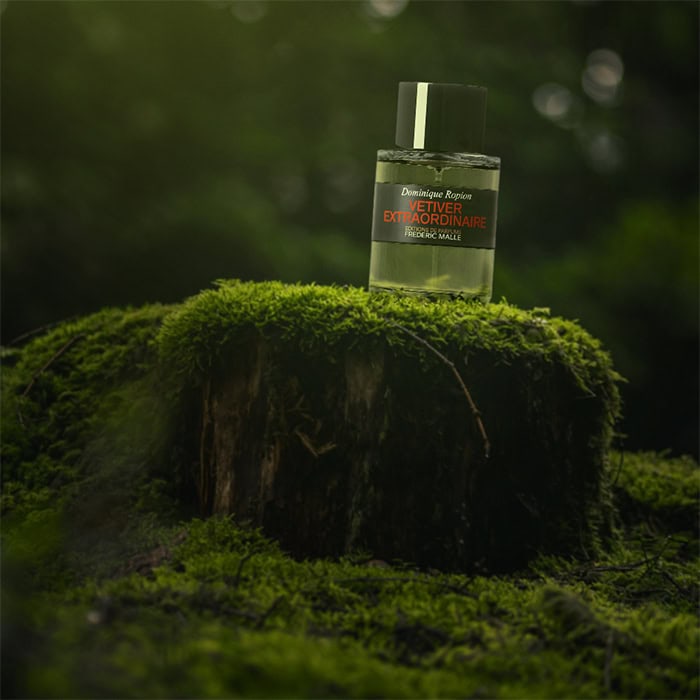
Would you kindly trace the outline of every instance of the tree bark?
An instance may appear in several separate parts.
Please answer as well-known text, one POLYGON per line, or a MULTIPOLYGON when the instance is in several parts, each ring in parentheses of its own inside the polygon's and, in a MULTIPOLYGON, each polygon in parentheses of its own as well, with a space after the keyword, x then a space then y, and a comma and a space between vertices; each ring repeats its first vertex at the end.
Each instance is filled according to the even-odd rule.
POLYGON ((470 352, 467 363, 457 348, 441 348, 444 362, 416 339, 408 340, 409 352, 383 342, 357 342, 327 357, 271 335, 251 332, 204 381, 201 393, 198 492, 202 512, 233 514, 279 540, 284 549, 299 557, 332 556, 361 551, 378 558, 460 571, 503 571, 519 567, 538 552, 575 553, 595 547, 610 515, 605 498, 608 407, 601 398, 583 395, 565 359, 558 363, 529 357, 527 362, 484 351, 470 352), (479 413, 481 426, 455 374, 461 377, 479 413))

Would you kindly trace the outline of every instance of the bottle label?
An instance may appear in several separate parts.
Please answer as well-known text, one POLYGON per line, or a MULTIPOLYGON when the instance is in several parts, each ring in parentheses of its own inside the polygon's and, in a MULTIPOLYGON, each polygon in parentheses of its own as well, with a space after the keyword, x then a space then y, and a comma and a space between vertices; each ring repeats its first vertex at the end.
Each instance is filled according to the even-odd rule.
POLYGON ((497 191, 421 185, 375 183, 372 241, 494 249, 496 235, 497 191))

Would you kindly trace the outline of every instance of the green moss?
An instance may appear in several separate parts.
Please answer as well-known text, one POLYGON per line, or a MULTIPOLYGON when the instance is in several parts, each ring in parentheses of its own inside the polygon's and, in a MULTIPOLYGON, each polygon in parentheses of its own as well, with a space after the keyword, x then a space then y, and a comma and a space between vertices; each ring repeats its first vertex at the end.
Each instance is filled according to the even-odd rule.
POLYGON ((644 521, 651 525, 677 531, 697 532, 700 521, 700 469, 691 457, 670 458, 661 454, 647 453, 621 454, 616 456, 618 474, 616 482, 622 517, 628 522, 644 521))
MULTIPOLYGON (((452 357, 494 352, 506 366, 541 372, 556 364, 597 407, 605 407, 589 425, 611 422, 617 410, 616 376, 599 344, 575 324, 505 305, 484 306, 367 295, 363 290, 239 283, 206 292, 178 307, 109 310, 63 326, 3 354, 3 697, 469 697, 514 698, 605 697, 692 698, 698 695, 698 586, 700 570, 696 538, 698 467, 689 460, 650 454, 610 456, 609 466, 622 516, 609 547, 586 556, 540 557, 518 573, 491 577, 428 570, 396 561, 368 563, 369 555, 297 560, 257 530, 238 525, 230 518, 193 519, 185 492, 188 452, 181 439, 187 391, 217 366, 229 362, 250 332, 282 339, 310 356, 327 357, 342 347, 388 343, 394 352, 433 367, 440 366, 434 355, 389 321, 409 328, 452 357)), ((601 429, 593 438, 603 452, 610 434, 601 429)))
POLYGON ((405 567, 379 567, 345 561, 295 562, 257 532, 239 528, 229 518, 188 522, 185 541, 173 549, 167 561, 148 573, 83 587, 58 606, 37 606, 34 625, 41 630, 31 675, 23 679, 33 696, 50 697, 348 697, 650 697, 695 697, 697 692, 696 661, 700 647, 696 616, 647 603, 625 606, 581 582, 556 582, 544 574, 491 578, 421 572, 405 567))
POLYGON ((73 322, 62 324, 52 331, 38 337, 12 355, 14 362, 3 366, 3 476, 6 481, 17 481, 32 487, 47 486, 54 480, 59 479, 62 485, 75 478, 77 472, 72 468, 94 425, 94 419, 109 392, 122 388, 123 383, 154 370, 152 342, 156 328, 167 311, 165 307, 152 306, 134 310, 106 310, 73 322), (39 456, 62 464, 53 466, 55 473, 46 473, 51 468, 47 460, 37 463, 39 456))
POLYGON ((326 356, 341 347, 358 345, 369 339, 378 342, 386 338, 389 344, 434 362, 434 358, 391 322, 398 323, 414 331, 427 341, 438 346, 454 345, 463 350, 487 350, 506 361, 521 357, 565 362, 584 393, 603 393, 612 399, 611 410, 613 419, 618 408, 615 382, 619 380, 608 355, 601 348, 600 343, 575 323, 559 318, 550 318, 547 309, 537 309, 531 312, 504 303, 487 305, 454 300, 427 300, 423 298, 385 294, 371 294, 360 288, 284 284, 277 282, 254 283, 220 282, 217 289, 205 291, 187 301, 165 321, 159 339, 163 358, 176 370, 195 380, 215 366, 252 330, 277 335, 308 353, 326 356))
MULTIPOLYGON (((178 471, 173 468, 171 448, 175 427, 168 385, 158 371, 154 342, 156 330, 170 308, 156 305, 132 310, 109 309, 57 327, 10 354, 2 372, 2 504, 4 536, 9 556, 23 560, 22 543, 34 540, 37 526, 55 534, 48 541, 60 536, 63 546, 44 551, 47 562, 72 570, 107 571, 118 564, 125 552, 143 545, 160 516, 171 517, 175 509, 175 492, 169 480, 178 471)), ((60 587, 67 581, 50 575, 53 584, 60 587)), ((44 568, 32 566, 38 573, 44 568)))

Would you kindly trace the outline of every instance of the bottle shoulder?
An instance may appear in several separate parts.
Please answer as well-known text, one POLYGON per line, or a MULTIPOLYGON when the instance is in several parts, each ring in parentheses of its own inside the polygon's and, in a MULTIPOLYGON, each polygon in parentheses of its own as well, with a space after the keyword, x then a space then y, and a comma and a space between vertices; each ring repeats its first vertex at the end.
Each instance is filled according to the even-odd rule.
POLYGON ((500 157, 485 154, 450 152, 434 152, 417 149, 396 149, 381 149, 377 151, 377 161, 443 167, 447 166, 458 167, 480 168, 493 170, 500 169, 501 161, 500 157))

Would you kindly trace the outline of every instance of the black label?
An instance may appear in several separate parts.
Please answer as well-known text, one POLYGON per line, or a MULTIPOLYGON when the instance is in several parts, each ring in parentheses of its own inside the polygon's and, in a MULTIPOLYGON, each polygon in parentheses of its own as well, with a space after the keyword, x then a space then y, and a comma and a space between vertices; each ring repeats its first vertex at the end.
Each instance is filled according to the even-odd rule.
POLYGON ((497 191, 417 185, 376 183, 375 187, 372 232, 372 241, 482 248, 495 249, 497 201, 497 191))

